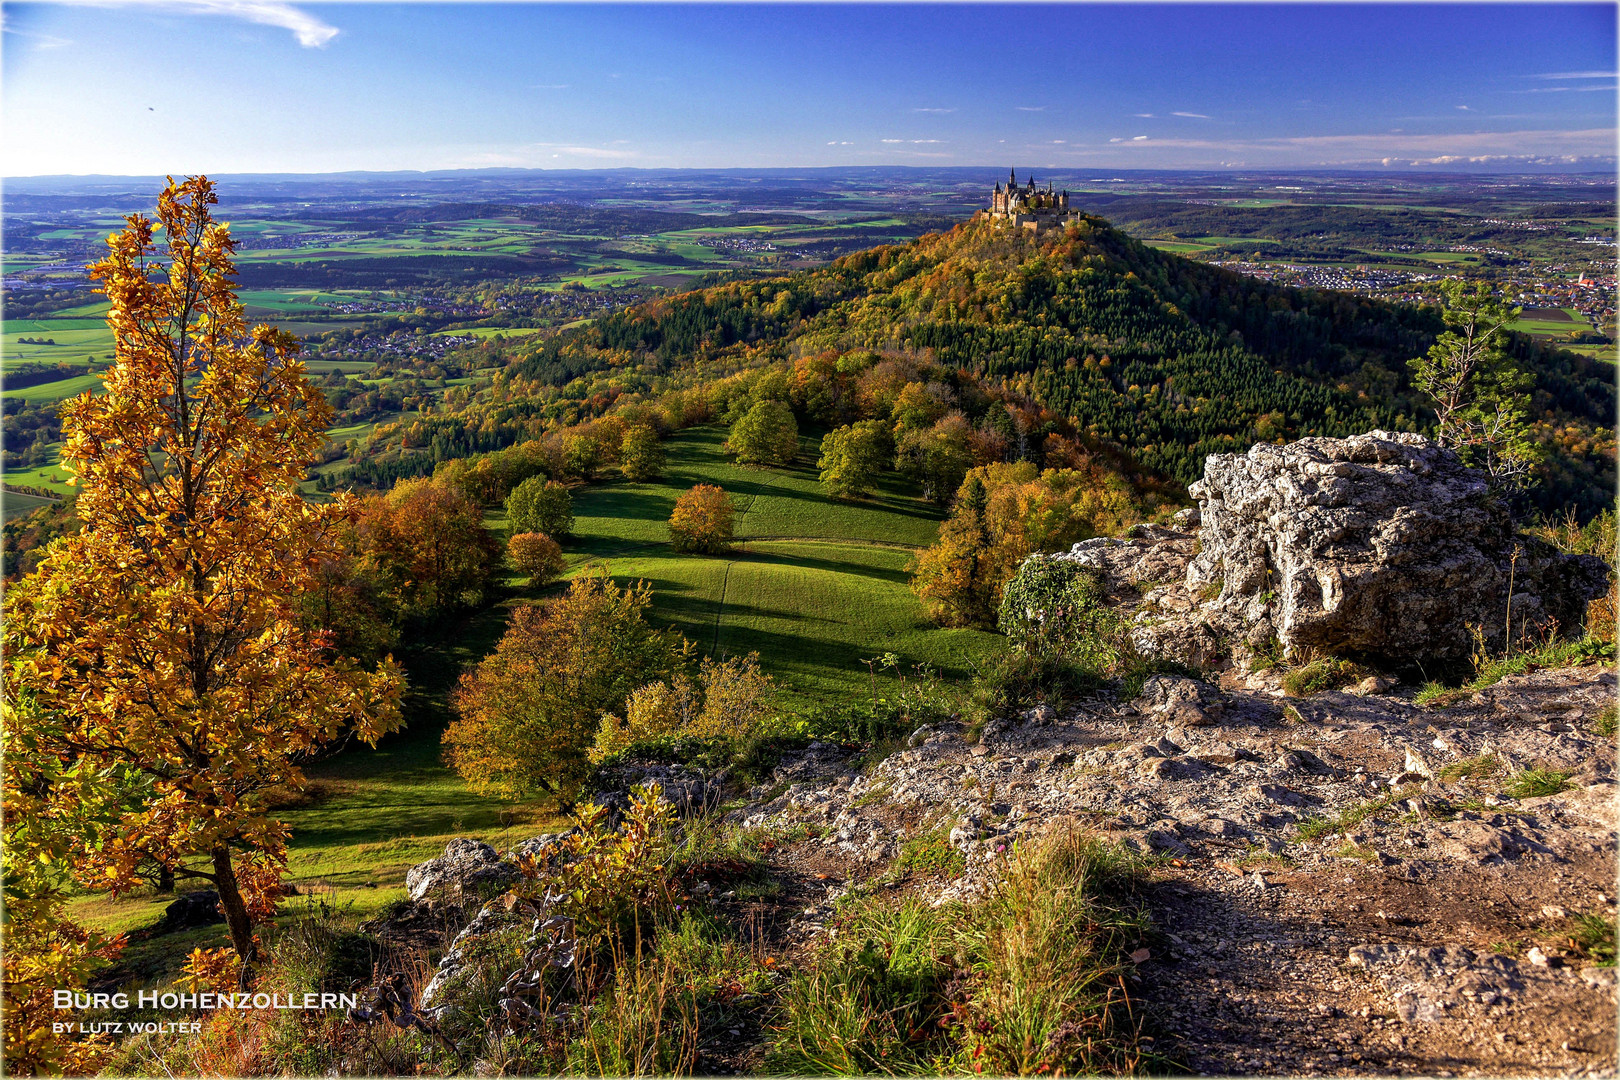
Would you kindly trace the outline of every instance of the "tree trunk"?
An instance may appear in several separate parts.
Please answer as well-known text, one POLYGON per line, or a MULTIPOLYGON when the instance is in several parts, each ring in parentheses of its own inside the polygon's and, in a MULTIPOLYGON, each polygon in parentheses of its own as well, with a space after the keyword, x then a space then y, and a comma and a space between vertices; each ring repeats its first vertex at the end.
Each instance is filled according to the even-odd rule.
POLYGON ((165 864, 160 864, 158 881, 156 889, 159 894, 168 895, 173 894, 175 890, 175 875, 173 869, 165 864))
POLYGON ((229 849, 223 845, 213 848, 214 881, 219 895, 219 905, 225 917, 234 948, 242 961, 240 987, 245 990, 248 986, 252 967, 257 959, 253 939, 252 924, 238 887, 229 849))

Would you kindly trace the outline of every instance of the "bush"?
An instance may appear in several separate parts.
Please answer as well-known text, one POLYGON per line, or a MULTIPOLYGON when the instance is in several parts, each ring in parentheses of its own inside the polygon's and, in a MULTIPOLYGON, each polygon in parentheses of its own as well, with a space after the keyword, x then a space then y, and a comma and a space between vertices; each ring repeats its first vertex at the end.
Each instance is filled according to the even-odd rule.
POLYGON ((733 536, 735 511, 729 496, 720 487, 700 483, 681 496, 675 506, 669 521, 672 547, 677 551, 716 554, 728 549, 733 536))
POLYGON ((574 521, 570 493, 564 485, 534 475, 520 483, 507 498, 505 504, 510 528, 513 534, 530 533, 542 533, 553 538, 571 533, 574 521))
POLYGON ((508 557, 516 569, 528 575, 531 586, 543 586, 555 579, 567 568, 561 547, 544 533, 530 532, 516 534, 509 539, 507 550, 508 557))
POLYGON ((1117 618, 1104 606, 1102 589, 1096 578, 1072 561, 1037 555, 1026 559, 1004 587, 998 613, 998 628, 1019 651, 1038 656, 1064 655, 1099 666, 1106 665, 1115 655, 1107 639, 1117 632, 1117 618))
POLYGON ((544 605, 518 606, 496 650, 463 676, 451 700, 458 715, 445 733, 446 758, 475 792, 521 798, 544 792, 569 802, 588 771, 586 750, 603 714, 620 711, 633 691, 649 679, 668 678, 686 665, 690 644, 676 633, 654 629, 643 617, 652 595, 645 583, 622 590, 604 573, 574 578, 566 593, 544 605))
POLYGON ((671 736, 682 739, 739 741, 753 735, 766 714, 775 688, 772 680, 760 670, 758 653, 721 662, 704 657, 696 682, 684 673, 640 687, 629 697, 623 721, 611 714, 601 717, 590 759, 599 763, 633 745, 671 736))

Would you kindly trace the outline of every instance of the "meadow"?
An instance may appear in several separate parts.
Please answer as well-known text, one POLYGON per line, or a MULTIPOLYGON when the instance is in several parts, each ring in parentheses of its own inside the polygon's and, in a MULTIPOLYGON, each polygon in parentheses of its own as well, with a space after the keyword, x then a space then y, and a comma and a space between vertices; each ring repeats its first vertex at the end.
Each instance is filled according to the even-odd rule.
MULTIPOLYGON (((892 691, 897 674, 878 668, 878 657, 891 652, 908 678, 919 664, 949 676, 962 677, 1001 640, 993 633, 932 627, 909 588, 909 560, 936 535, 941 514, 890 473, 870 499, 845 503, 823 493, 813 469, 819 438, 803 436, 798 460, 786 468, 753 468, 734 465, 723 452, 724 430, 702 426, 668 439, 663 477, 643 484, 611 479, 574 490, 575 531, 564 543, 570 567, 565 580, 536 591, 509 570, 487 603, 410 651, 406 727, 372 748, 356 745, 308 768, 311 789, 277 814, 291 829, 288 879, 298 890, 366 915, 402 897, 405 871, 436 854, 455 836, 472 835, 504 847, 533 835, 558 820, 545 802, 519 804, 474 795, 440 759, 440 737, 451 716, 447 698, 459 675, 495 647, 513 606, 557 594, 572 576, 604 568, 619 582, 646 581, 653 591, 650 618, 691 638, 702 655, 730 656, 757 651, 788 709, 847 703, 892 691), (678 496, 697 483, 715 483, 733 495, 737 508, 735 549, 721 556, 676 554, 670 547, 666 521, 678 496)), ((76 917, 109 930, 129 931, 155 922, 171 898, 144 890, 118 898, 87 894, 72 904, 76 917)), ((224 942, 223 927, 210 927, 136 942, 125 961, 146 978, 171 977, 186 950, 224 942)), ((503 511, 487 514, 486 525, 505 538, 503 511)))

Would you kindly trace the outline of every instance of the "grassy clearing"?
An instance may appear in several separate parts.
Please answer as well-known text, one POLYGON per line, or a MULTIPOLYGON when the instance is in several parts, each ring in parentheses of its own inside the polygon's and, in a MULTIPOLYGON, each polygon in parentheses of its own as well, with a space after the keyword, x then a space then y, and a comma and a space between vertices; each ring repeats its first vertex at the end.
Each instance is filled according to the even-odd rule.
MULTIPOLYGON (((70 469, 59 461, 60 443, 53 443, 48 446, 48 455, 44 463, 31 469, 6 470, 3 478, 7 484, 28 486, 44 488, 65 496, 76 490, 66 482, 74 475, 70 469)), ((11 498, 23 496, 8 496, 7 503, 9 507, 11 498)))
POLYGON ((68 364, 79 366, 109 360, 114 352, 111 332, 104 321, 91 318, 44 318, 6 320, 0 344, 0 364, 8 372, 23 364, 68 364), (51 340, 56 344, 29 344, 21 342, 21 338, 51 340))
MULTIPOLYGON (((944 630, 928 624, 909 586, 909 565, 915 548, 932 542, 940 519, 937 510, 906 492, 898 478, 890 478, 871 500, 849 503, 828 499, 809 468, 759 469, 734 466, 721 449, 725 433, 712 427, 689 430, 665 443, 669 461, 663 479, 648 483, 613 482, 586 487, 574 493, 575 530, 564 548, 574 570, 606 563, 617 581, 648 580, 654 591, 653 616, 718 656, 758 651, 765 667, 798 696, 831 699, 872 688, 873 677, 864 660, 886 651, 898 655, 903 670, 922 664, 961 677, 999 642, 998 636, 971 630, 944 630), (678 555, 668 545, 667 520, 679 495, 698 483, 715 483, 731 493, 738 508, 735 550, 723 556, 678 555)), ((805 439, 800 461, 814 450, 814 440, 805 439)))

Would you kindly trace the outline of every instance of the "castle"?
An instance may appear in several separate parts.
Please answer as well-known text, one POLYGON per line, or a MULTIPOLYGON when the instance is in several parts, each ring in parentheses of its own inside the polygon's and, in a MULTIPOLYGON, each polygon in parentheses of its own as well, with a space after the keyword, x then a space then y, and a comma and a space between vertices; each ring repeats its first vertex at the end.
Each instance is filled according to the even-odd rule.
POLYGON ((1010 174, 1005 190, 998 182, 992 192, 990 209, 979 211, 976 217, 988 220, 1009 222, 1012 226, 1034 231, 1061 224, 1069 212, 1068 191, 1054 192, 1050 183, 1045 190, 1038 189, 1032 175, 1022 187, 1017 184, 1015 169, 1010 174))

